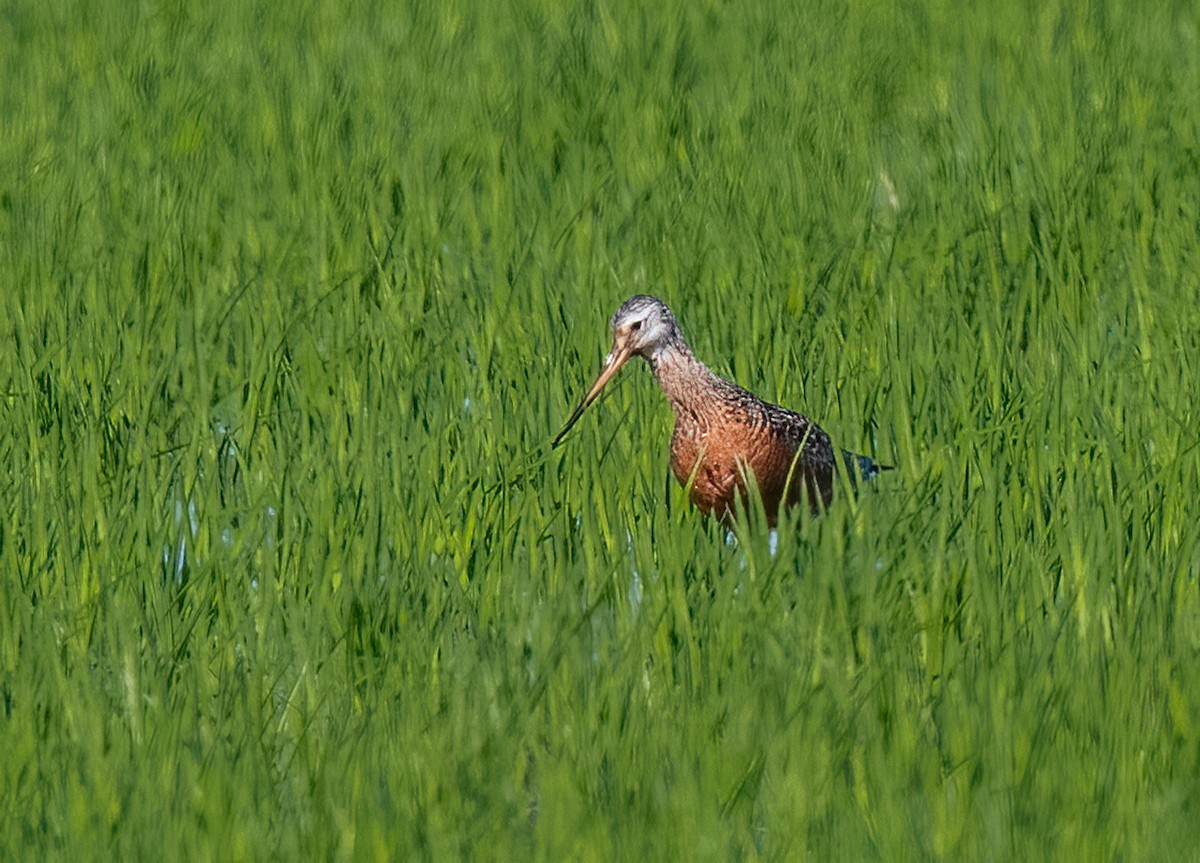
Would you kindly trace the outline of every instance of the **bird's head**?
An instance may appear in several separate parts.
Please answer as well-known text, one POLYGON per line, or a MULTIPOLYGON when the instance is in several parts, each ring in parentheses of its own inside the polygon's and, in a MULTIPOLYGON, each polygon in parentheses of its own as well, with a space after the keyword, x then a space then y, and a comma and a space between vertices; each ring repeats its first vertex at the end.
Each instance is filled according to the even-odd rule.
POLYGON ((675 318, 665 303, 656 297, 635 294, 624 302, 611 317, 612 349, 606 358, 604 368, 582 401, 572 414, 554 441, 556 447, 583 413, 598 397, 607 384, 631 357, 639 355, 649 360, 671 343, 681 338, 675 318))
POLYGON ((625 301, 609 319, 614 347, 606 360, 606 367, 621 357, 621 363, 637 354, 650 359, 661 349, 679 337, 678 326, 672 313, 663 301, 655 297, 644 295, 636 295, 625 301))

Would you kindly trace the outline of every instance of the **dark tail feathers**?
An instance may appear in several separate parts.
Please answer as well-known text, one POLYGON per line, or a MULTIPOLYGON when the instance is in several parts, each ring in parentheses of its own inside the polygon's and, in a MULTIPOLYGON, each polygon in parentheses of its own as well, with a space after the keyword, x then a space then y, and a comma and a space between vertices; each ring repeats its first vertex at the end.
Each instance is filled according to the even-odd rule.
POLYGON ((877 464, 870 457, 853 453, 843 449, 842 455, 852 487, 857 487, 859 479, 870 481, 883 471, 894 469, 893 466, 877 464))

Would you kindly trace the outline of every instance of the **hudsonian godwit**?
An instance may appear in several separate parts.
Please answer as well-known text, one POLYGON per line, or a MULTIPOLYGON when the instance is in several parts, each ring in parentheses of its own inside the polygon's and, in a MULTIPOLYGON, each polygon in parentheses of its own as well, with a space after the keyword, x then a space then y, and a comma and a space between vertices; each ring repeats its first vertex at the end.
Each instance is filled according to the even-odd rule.
MULTIPOLYGON (((647 361, 674 410, 675 424, 670 447, 670 468, 697 508, 728 521, 733 517, 736 499, 745 500, 749 488, 757 487, 769 524, 774 527, 782 503, 789 507, 799 503, 803 492, 813 513, 830 504, 834 490, 835 452, 828 435, 814 422, 795 412, 767 402, 711 371, 692 353, 669 307, 658 298, 638 294, 625 301, 610 319, 613 347, 598 378, 552 442, 556 447, 630 357, 640 356, 647 361)), ((871 458, 842 450, 842 456, 851 482, 872 478, 889 467, 877 464, 871 458)))

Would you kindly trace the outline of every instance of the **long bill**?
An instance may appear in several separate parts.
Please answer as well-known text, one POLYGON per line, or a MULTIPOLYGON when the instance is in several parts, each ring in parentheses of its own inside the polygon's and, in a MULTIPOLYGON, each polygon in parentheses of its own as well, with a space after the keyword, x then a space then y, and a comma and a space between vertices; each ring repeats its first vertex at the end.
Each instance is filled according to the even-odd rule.
POLYGON ((598 397, 605 386, 633 354, 632 350, 623 347, 610 353, 605 365, 595 382, 581 402, 574 410, 552 443, 552 447, 557 447, 584 412, 598 397))

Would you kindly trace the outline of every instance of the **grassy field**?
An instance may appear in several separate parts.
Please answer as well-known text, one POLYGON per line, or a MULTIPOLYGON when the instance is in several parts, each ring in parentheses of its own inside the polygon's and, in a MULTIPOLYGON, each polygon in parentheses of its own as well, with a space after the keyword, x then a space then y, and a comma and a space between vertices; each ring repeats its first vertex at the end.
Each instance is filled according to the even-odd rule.
POLYGON ((0 504, 0 858, 261 860, 1194 859, 1200 846, 1200 25, 1192 3, 820 4, 599 2, 196 4, 16 0, 0 12, 0 504), (775 554, 754 524, 737 543, 697 516, 666 473, 670 410, 642 364, 633 365, 557 451, 548 444, 608 350, 607 315, 639 291, 667 299, 701 358, 762 396, 813 415, 840 444, 899 466, 865 495, 783 525, 775 554))

